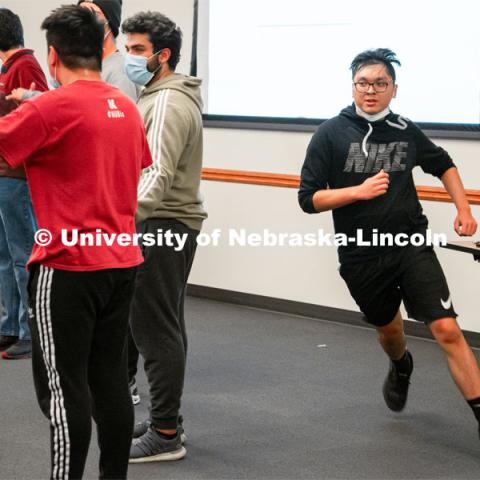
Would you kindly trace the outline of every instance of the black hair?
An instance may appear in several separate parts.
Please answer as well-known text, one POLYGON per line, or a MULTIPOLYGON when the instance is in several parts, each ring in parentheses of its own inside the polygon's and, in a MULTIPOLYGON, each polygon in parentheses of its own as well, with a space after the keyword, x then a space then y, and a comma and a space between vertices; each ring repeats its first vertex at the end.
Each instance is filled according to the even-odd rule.
POLYGON ((104 27, 91 10, 74 5, 66 5, 56 9, 43 21, 41 28, 46 30, 46 34, 48 46, 54 47, 61 61, 66 67, 71 69, 84 68, 97 71, 101 71, 103 49, 104 27))
POLYGON ((23 47, 24 45, 24 41, 23 28, 19 16, 14 13, 10 10, 6 8, 0 8, 0 50, 5 52, 14 48, 23 47))
POLYGON ((148 34, 150 41, 153 45, 154 53, 164 48, 170 49, 171 53, 168 63, 170 69, 174 71, 180 59, 180 52, 182 44, 182 33, 180 29, 176 24, 163 14, 156 12, 147 11, 138 13, 124 21, 122 25, 122 32, 125 34, 131 34, 135 33, 148 34))
POLYGON ((358 70, 364 66, 378 64, 383 64, 392 78, 394 83, 396 79, 395 68, 394 70, 393 63, 401 65, 400 61, 396 58, 396 54, 392 50, 385 48, 379 48, 377 49, 367 50, 357 55, 351 63, 350 68, 352 71, 352 78, 354 78, 358 70))

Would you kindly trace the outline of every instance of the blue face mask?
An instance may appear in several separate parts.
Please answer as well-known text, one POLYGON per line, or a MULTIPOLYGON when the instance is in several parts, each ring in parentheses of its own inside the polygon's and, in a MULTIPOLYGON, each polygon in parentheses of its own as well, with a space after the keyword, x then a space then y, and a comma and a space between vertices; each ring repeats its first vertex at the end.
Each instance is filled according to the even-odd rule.
POLYGON ((145 57, 137 55, 126 54, 125 61, 125 70, 128 77, 132 82, 141 86, 145 86, 152 80, 156 72, 161 68, 161 64, 154 72, 150 72, 147 67, 148 60, 161 52, 157 52, 150 57, 145 57))
POLYGON ((51 78, 50 76, 49 81, 49 83, 52 88, 55 89, 59 88, 61 85, 56 78, 51 78))
POLYGON ((55 89, 59 88, 61 85, 58 81, 56 77, 56 67, 55 65, 54 76, 55 77, 49 77, 49 83, 52 88, 55 89))

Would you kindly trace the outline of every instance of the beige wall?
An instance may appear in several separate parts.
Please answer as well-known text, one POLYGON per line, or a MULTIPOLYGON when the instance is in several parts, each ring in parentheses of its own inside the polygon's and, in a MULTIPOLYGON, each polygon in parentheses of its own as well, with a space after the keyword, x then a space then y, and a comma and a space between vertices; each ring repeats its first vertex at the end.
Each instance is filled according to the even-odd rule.
MULTIPOLYGON (((333 247, 312 248, 308 247, 230 247, 221 242, 220 247, 200 247, 190 279, 191 283, 226 289, 354 310, 356 307, 337 271, 338 265, 336 252, 333 247)), ((203 190, 209 215, 204 228, 205 233, 220 228, 225 239, 229 228, 244 228, 251 232, 261 232, 266 228, 273 232, 302 233, 314 232, 320 229, 333 232, 331 213, 306 215, 298 208, 296 190, 279 188, 211 182, 203 182, 203 190)), ((205 167, 299 174, 310 134, 298 133, 211 129, 205 129, 205 167)), ((450 286, 455 307, 460 315, 459 321, 464 329, 480 332, 480 265, 469 255, 438 248, 437 253, 443 265, 450 286)), ((457 164, 468 188, 480 189, 480 141, 436 140, 448 150, 457 164)), ((457 238, 452 226, 455 213, 453 204, 422 202, 434 232, 447 233, 450 240, 457 238)), ((441 186, 438 180, 416 168, 416 184, 441 186)), ((474 207, 475 216, 480 222, 480 207, 474 207)))

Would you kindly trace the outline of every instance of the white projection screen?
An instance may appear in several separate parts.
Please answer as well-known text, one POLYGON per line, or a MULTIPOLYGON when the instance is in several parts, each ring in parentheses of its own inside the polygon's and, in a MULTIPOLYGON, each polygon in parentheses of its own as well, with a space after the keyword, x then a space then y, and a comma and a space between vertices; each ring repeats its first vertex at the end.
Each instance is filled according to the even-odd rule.
POLYGON ((205 79, 206 116, 260 117, 298 119, 324 119, 332 117, 352 101, 350 63, 357 53, 370 48, 386 47, 395 51, 403 66, 397 68, 398 96, 392 103, 392 110, 434 129, 480 132, 480 42, 479 38, 480 0, 404 0, 400 2, 348 0, 198 0, 198 75, 205 79))

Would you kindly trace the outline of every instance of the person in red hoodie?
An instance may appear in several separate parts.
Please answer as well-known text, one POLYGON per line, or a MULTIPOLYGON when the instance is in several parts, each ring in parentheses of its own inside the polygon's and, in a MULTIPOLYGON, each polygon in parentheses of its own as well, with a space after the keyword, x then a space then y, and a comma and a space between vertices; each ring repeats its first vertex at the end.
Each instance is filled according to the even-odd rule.
MULTIPOLYGON (((27 316, 27 272, 25 266, 32 249, 36 221, 32 209, 31 200, 23 166, 0 176, 0 295, 4 306, 0 323, 0 350, 4 359, 16 359, 29 357, 31 352, 31 339, 27 316)), ((13 12, 5 8, 0 8, 0 59, 2 63, 0 74, 0 116, 4 116, 16 108, 16 103, 5 98, 16 88, 29 88, 34 82, 36 90, 43 91, 48 90, 46 78, 39 64, 35 58, 32 50, 24 48, 23 30, 20 18, 13 12)))

